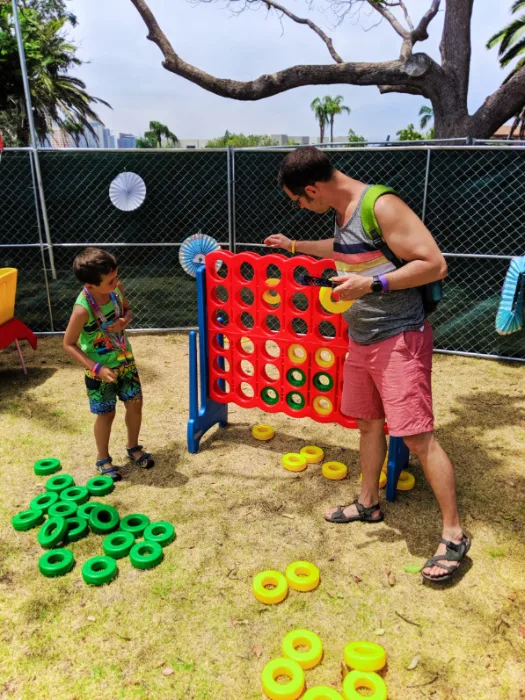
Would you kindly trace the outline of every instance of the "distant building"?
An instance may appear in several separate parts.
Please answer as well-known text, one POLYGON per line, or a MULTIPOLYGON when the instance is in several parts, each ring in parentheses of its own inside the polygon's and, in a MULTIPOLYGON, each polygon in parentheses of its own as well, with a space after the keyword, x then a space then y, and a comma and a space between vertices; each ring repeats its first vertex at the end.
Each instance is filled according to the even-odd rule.
POLYGON ((48 136, 50 145, 53 148, 70 148, 74 147, 74 143, 72 137, 65 131, 59 127, 54 127, 50 132, 48 136))
MULTIPOLYGON (((492 135, 491 139, 502 140, 507 140, 509 136, 511 129, 511 125, 503 125, 492 135)), ((511 140, 519 140, 519 134, 520 130, 519 125, 514 132, 511 140)))
POLYGON ((121 132, 117 141, 117 147, 122 149, 125 148, 136 148, 136 137, 132 134, 126 134, 121 132))
POLYGON ((207 143, 211 139, 181 139, 178 144, 177 148, 194 149, 205 148, 207 143))

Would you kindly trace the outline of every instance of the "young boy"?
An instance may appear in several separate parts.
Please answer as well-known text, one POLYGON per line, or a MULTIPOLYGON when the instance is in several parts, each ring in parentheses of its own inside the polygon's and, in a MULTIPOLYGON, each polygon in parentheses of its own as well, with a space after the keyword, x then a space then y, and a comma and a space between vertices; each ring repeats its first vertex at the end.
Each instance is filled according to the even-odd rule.
POLYGON ((126 409, 125 418, 128 436, 127 451, 129 458, 143 468, 152 468, 155 460, 138 445, 142 416, 142 390, 131 347, 125 331, 132 318, 132 313, 118 277, 118 266, 115 257, 106 251, 95 248, 86 248, 74 259, 73 268, 75 276, 84 286, 76 300, 65 334, 63 344, 66 353, 85 368, 85 381, 91 412, 97 416, 94 431, 98 454, 96 464, 99 473, 110 476, 115 481, 122 479, 119 467, 114 465, 109 454, 109 441, 114 418, 117 397, 124 402, 126 409))

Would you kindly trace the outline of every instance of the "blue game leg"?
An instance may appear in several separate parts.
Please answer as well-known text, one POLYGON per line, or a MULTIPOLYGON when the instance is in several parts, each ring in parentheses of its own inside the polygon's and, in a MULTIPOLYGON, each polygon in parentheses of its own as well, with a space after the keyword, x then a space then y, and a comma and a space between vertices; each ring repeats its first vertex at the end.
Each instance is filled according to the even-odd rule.
POLYGON ((390 436, 389 443, 387 470, 387 480, 386 497, 387 501, 394 501, 396 497, 396 488, 400 473, 408 465, 409 451, 404 442, 402 437, 390 436))

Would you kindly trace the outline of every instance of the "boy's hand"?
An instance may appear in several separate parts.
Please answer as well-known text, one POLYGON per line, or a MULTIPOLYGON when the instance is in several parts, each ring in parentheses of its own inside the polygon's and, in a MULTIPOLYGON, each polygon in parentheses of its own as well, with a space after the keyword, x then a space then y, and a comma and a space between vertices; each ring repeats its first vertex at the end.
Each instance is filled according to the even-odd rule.
POLYGON ((334 284, 333 293, 338 295, 343 300, 355 300, 371 292, 371 288, 372 278, 350 273, 349 274, 341 275, 331 278, 331 282, 334 284))
POLYGON ((108 367, 102 366, 98 373, 98 377, 103 381, 107 383, 114 383, 117 379, 117 375, 115 371, 108 367))
POLYGON ((277 233, 269 236, 264 240, 264 244, 269 247, 277 248, 281 248, 289 252, 291 251, 292 240, 283 234, 277 233))
POLYGON ((112 333, 119 332, 126 329, 129 324, 129 320, 124 318, 120 318, 110 325, 106 326, 106 330, 112 333))

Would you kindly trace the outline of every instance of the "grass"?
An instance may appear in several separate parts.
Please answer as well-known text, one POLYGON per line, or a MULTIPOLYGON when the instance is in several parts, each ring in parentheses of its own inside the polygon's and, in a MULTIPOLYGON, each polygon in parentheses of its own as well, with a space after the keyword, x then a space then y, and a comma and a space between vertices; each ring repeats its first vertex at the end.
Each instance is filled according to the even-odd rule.
MULTIPOLYGON (((4 460, 0 509, 0 698, 63 700, 157 698, 184 700, 258 700, 262 697, 260 675, 265 663, 280 655, 280 644, 287 631, 303 627, 319 633, 324 645, 323 663, 305 674, 309 687, 320 684, 341 688, 342 648, 351 641, 370 640, 384 645, 389 663, 384 675, 390 700, 523 700, 525 696, 525 544, 525 401, 522 365, 448 356, 435 356, 434 389, 439 438, 456 467, 459 502, 465 526, 474 539, 469 558, 455 584, 440 588, 422 584, 420 575, 403 571, 404 565, 420 563, 433 553, 439 533, 439 511, 418 464, 412 464, 417 486, 385 506, 386 522, 374 525, 328 526, 321 517, 326 507, 351 500, 358 487, 358 437, 355 431, 230 406, 230 427, 210 432, 197 455, 187 454, 186 443, 188 350, 186 334, 133 336, 146 399, 142 440, 158 461, 150 473, 128 469, 128 477, 104 500, 118 508, 121 515, 136 512, 174 523, 178 539, 165 550, 165 562, 151 571, 134 570, 127 559, 119 561, 119 577, 107 587, 91 588, 82 583, 81 564, 101 552, 101 538, 93 534, 71 545, 77 564, 64 578, 46 579, 38 573, 37 531, 14 532, 9 519, 42 490, 46 478, 34 476, 32 465, 38 459, 54 455, 80 485, 94 474, 92 423, 82 385, 82 372, 63 355, 60 338, 40 339, 37 354, 24 347, 30 375, 22 375, 14 348, 0 353, 0 430, 4 460), (278 606, 262 606, 250 593, 254 574, 269 568, 280 570, 299 558, 314 562, 321 570, 321 585, 311 593, 293 592, 278 606), (327 458, 347 463, 350 475, 343 483, 324 480, 318 464, 297 475, 280 466, 280 455, 310 443, 322 446, 327 458), (271 442, 254 442, 249 426, 267 421, 277 429, 271 442)), ((124 462, 125 434, 121 411, 115 422, 111 448, 115 461, 124 462)))

